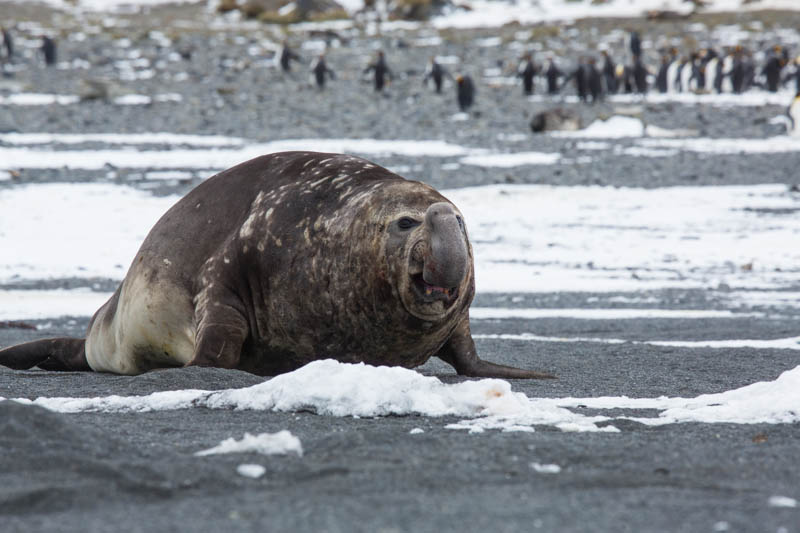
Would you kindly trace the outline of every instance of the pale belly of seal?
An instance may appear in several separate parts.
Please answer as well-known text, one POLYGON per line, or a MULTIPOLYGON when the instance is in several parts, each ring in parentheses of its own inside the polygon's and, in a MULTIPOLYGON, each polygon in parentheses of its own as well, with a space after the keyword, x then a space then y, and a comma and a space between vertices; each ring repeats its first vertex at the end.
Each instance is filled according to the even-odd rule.
POLYGON ((121 288, 118 302, 113 298, 99 310, 87 336, 86 345, 86 356, 88 364, 94 371, 133 375, 155 368, 170 366, 183 366, 190 361, 194 353, 196 332, 194 322, 194 310, 191 297, 186 291, 166 280, 152 282, 142 275, 129 275, 121 288))

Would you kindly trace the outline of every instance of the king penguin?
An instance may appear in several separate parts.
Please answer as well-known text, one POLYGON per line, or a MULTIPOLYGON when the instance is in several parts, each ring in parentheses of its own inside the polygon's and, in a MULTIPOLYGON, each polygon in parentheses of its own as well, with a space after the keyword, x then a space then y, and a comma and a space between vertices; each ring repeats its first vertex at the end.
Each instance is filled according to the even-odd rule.
POLYGON ((788 135, 795 137, 800 137, 800 91, 798 91, 787 111, 790 123, 788 135))

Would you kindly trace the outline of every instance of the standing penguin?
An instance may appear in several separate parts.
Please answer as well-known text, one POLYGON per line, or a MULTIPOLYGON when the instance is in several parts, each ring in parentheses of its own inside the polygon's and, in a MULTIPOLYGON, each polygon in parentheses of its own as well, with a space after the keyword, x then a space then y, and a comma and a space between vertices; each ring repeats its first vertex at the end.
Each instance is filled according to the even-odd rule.
POLYGON ((549 55, 544 71, 547 84, 547 90, 548 94, 553 95, 557 94, 559 91, 558 79, 564 75, 562 71, 557 66, 553 57, 549 55))
POLYGON ((744 70, 743 85, 742 90, 745 91, 751 89, 755 84, 756 73, 757 69, 751 52, 747 51, 744 57, 743 66, 744 70))
POLYGON ((602 73, 605 83, 605 89, 608 94, 616 94, 618 87, 618 81, 616 75, 616 66, 613 60, 609 55, 607 50, 603 50, 601 53, 603 57, 602 73))
POLYGON ((679 70, 679 80, 676 82, 681 92, 690 92, 692 91, 694 76, 696 55, 693 51, 687 60, 685 58, 679 70))
MULTIPOLYGON (((734 53, 732 50, 728 49, 722 60, 718 93, 729 92, 727 93, 733 92, 732 74, 734 62, 734 53)), ((716 80, 715 81, 715 89, 716 87, 716 80)))
POLYGON ((632 68, 632 76, 637 94, 638 93, 643 94, 647 93, 648 87, 648 83, 647 79, 648 71, 646 67, 643 63, 640 56, 635 56, 632 68))
POLYGON ((708 51, 704 49, 696 53, 692 66, 692 71, 690 80, 694 82, 694 88, 697 90, 701 90, 705 89, 706 83, 706 66, 708 59, 708 51))
POLYGON ((621 64, 618 64, 616 70, 616 76, 619 87, 621 87, 625 94, 629 94, 633 93, 634 89, 633 81, 632 76, 632 67, 621 64))
POLYGON ((475 89, 471 77, 467 75, 460 75, 456 77, 457 93, 457 97, 459 108, 462 112, 466 111, 473 105, 474 101, 475 89))
POLYGON ((284 41, 276 57, 281 68, 285 72, 291 72, 291 61, 295 61, 300 62, 301 60, 300 56, 293 52, 288 45, 287 41, 284 41))
POLYGON ((721 59, 715 50, 711 49, 709 51, 709 57, 705 64, 705 84, 703 88, 706 92, 710 93, 714 91, 718 71, 721 71, 721 59))
POLYGON ((780 45, 773 46, 773 51, 768 58, 766 63, 762 70, 762 75, 764 75, 766 79, 766 87, 769 92, 777 92, 781 81, 781 72, 786 62, 785 56, 781 53, 782 49, 780 45))
POLYGON ((741 46, 737 46, 734 53, 732 67, 729 74, 730 76, 733 92, 737 94, 743 92, 745 84, 746 69, 745 64, 744 52, 741 46))
POLYGON ((795 92, 800 95, 800 54, 793 60, 794 67, 793 71, 788 73, 784 78, 783 81, 784 84, 788 83, 793 77, 795 81, 795 92))
POLYGON ((592 98, 592 103, 594 104, 603 99, 603 83, 600 71, 595 67, 595 58, 590 58, 587 63, 585 68, 587 89, 592 98))
POLYGON ((375 61, 367 66, 363 72, 364 75, 372 71, 374 72, 374 86, 376 91, 382 91, 385 85, 386 79, 392 79, 392 72, 386 64, 383 51, 378 51, 377 56, 375 61))
POLYGON ((630 50, 634 58, 641 56, 642 52, 641 45, 641 40, 638 31, 631 31, 629 35, 629 44, 630 50))
POLYGON ((55 40, 48 36, 44 36, 42 40, 41 50, 44 56, 45 61, 46 65, 51 66, 56 63, 56 45, 55 40))
POLYGON ((319 56, 312 66, 311 70, 314 76, 317 85, 320 90, 324 88, 326 78, 335 79, 335 74, 331 69, 327 67, 325 60, 325 53, 319 55, 319 56))
POLYGON ((529 95, 533 94, 534 84, 534 76, 538 73, 539 68, 533 61, 531 53, 526 53, 522 60, 522 61, 518 68, 517 77, 521 77, 523 82, 523 91, 525 95, 529 95))
POLYGON ((574 79, 576 91, 579 98, 582 102, 586 102, 588 95, 588 70, 586 60, 585 58, 581 58, 575 69, 564 81, 563 88, 569 81, 574 79))
POLYGON ((433 55, 429 60, 423 79, 423 84, 427 84, 428 80, 432 80, 437 94, 441 93, 444 77, 451 77, 447 71, 437 62, 435 57, 433 55))
POLYGON ((667 92, 680 92, 680 71, 682 67, 683 61, 679 54, 678 50, 673 46, 669 51, 669 65, 667 68, 667 92))
POLYGON ((796 95, 789 107, 787 111, 790 123, 790 129, 788 133, 793 136, 800 137, 800 91, 799 89, 796 95))
POLYGON ((14 52, 14 47, 12 35, 8 29, 4 27, 0 28, 2 33, 3 41, 6 52, 6 61, 11 62, 13 58, 14 52))
POLYGON ((656 77, 656 87, 659 92, 663 94, 668 92, 669 88, 669 80, 668 76, 670 64, 671 64, 669 56, 665 55, 662 55, 661 60, 661 64, 656 77))

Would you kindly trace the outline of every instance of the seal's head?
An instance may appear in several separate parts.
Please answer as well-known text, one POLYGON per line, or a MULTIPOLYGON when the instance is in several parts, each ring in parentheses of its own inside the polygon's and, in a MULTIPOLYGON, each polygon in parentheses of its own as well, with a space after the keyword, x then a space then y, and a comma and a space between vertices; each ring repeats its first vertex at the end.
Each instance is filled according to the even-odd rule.
POLYGON ((405 181, 389 185, 386 189, 387 194, 380 215, 380 225, 383 229, 383 247, 384 263, 387 267, 387 281, 407 312, 417 318, 429 322, 439 323, 468 308, 474 294, 474 270, 472 253, 463 216, 458 208, 429 186, 413 181, 405 181))

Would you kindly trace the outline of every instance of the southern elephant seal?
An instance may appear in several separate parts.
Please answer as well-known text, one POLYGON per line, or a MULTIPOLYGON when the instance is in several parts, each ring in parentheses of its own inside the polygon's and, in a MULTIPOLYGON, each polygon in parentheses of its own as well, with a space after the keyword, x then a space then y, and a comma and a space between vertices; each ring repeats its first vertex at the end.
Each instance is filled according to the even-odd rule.
POLYGON ((330 358, 345 362, 416 367, 435 355, 452 365, 460 375, 539 379, 550 375, 490 363, 479 359, 470 332, 468 311, 475 292, 472 251, 460 210, 430 186, 404 178, 363 159, 345 155, 308 152, 287 152, 267 155, 245 162, 206 180, 167 211, 148 234, 117 291, 92 317, 85 340, 65 338, 39 340, 0 350, 0 364, 16 368, 38 367, 55 370, 90 370, 132 375, 161 367, 199 365, 241 369, 264 376, 294 370, 315 359, 330 358))

